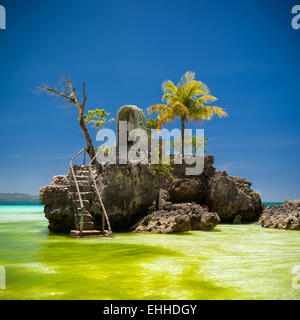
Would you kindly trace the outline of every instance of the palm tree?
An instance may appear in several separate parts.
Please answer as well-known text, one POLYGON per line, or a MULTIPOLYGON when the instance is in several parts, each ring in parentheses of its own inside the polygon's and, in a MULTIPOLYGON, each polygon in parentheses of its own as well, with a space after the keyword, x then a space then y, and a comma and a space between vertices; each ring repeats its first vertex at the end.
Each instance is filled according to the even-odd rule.
POLYGON ((160 129, 165 123, 173 121, 176 117, 181 119, 182 156, 184 152, 184 135, 185 123, 191 120, 195 121, 200 120, 208 120, 215 114, 220 118, 228 116, 226 112, 221 107, 204 105, 210 102, 214 102, 217 98, 209 94, 209 89, 204 83, 195 80, 195 73, 187 71, 183 76, 177 86, 170 80, 163 82, 162 87, 164 94, 161 101, 166 104, 154 104, 148 108, 148 113, 151 114, 157 111, 158 115, 158 129, 160 129))

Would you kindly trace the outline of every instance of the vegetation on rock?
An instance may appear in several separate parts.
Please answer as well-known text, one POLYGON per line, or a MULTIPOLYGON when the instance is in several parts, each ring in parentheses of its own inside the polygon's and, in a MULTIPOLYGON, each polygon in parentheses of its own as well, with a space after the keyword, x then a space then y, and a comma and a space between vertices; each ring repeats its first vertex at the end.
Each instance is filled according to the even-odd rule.
POLYGON ((195 81, 195 72, 186 72, 181 79, 181 82, 176 85, 170 80, 163 82, 162 87, 164 94, 161 101, 166 104, 155 104, 149 107, 148 110, 149 114, 156 112, 158 113, 158 126, 159 130, 165 123, 175 120, 175 118, 179 118, 181 122, 182 148, 182 155, 184 152, 184 133, 185 125, 189 120, 198 121, 211 119, 214 114, 221 118, 226 117, 227 113, 221 107, 205 105, 208 103, 213 102, 218 99, 217 98, 209 94, 209 90, 207 86, 200 81, 195 81))
POLYGON ((61 80, 55 89, 47 85, 40 88, 40 90, 47 93, 52 96, 55 96, 59 98, 63 99, 66 109, 76 106, 78 113, 78 119, 79 125, 84 136, 86 143, 86 150, 92 160, 95 156, 95 149, 90 135, 86 124, 91 124, 98 129, 102 128, 105 124, 107 122, 113 121, 113 118, 108 120, 105 118, 110 115, 102 109, 89 110, 87 114, 84 114, 86 107, 87 98, 86 95, 85 82, 83 82, 82 89, 82 102, 80 96, 74 85, 69 78, 65 78, 61 76, 61 80))

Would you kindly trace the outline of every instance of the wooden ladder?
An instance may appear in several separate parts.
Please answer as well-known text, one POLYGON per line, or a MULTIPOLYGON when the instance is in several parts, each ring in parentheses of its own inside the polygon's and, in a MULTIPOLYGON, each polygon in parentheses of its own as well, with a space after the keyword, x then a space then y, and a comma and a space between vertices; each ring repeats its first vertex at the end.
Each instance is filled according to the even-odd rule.
POLYGON ((78 200, 75 200, 77 205, 75 217, 75 222, 76 230, 71 230, 71 236, 76 237, 105 235, 112 236, 111 228, 109 221, 99 190, 97 186, 95 177, 92 170, 92 163, 95 157, 91 160, 88 166, 85 165, 86 149, 83 149, 73 156, 70 161, 70 168, 73 179, 75 183, 76 193, 78 200), (87 209, 90 200, 83 199, 83 195, 87 195, 94 190, 93 189, 90 179, 91 176, 93 181, 94 186, 102 207, 102 233, 98 230, 94 230, 94 222, 92 216, 87 209), (84 151, 84 165, 79 166, 77 165, 73 165, 73 160, 81 154, 84 151), (108 232, 105 231, 105 218, 108 226, 108 232), (77 171, 75 173, 74 167, 77 171))

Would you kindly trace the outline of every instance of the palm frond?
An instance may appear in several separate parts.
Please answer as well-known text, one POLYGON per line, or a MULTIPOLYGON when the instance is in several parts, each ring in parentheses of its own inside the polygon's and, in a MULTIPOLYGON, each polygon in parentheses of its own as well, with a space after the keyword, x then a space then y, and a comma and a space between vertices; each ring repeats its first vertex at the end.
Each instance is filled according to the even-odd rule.
POLYGON ((197 106, 201 106, 205 103, 208 103, 213 102, 219 99, 217 99, 217 98, 211 95, 204 95, 202 96, 196 100, 195 99, 195 103, 197 106))
POLYGON ((162 98, 163 104, 155 104, 147 109, 149 114, 156 112, 158 113, 157 117, 159 128, 167 122, 173 121, 177 117, 183 120, 191 120, 196 121, 209 120, 213 115, 217 115, 220 118, 227 117, 227 114, 223 108, 215 106, 207 106, 204 105, 216 101, 216 97, 210 95, 207 85, 200 81, 195 81, 195 72, 188 71, 181 77, 181 81, 176 85, 170 80, 163 82, 162 87, 164 94, 162 98))
POLYGON ((171 111, 171 107, 167 106, 169 105, 161 104, 155 104, 151 106, 147 109, 148 113, 149 114, 151 114, 155 112, 161 113, 159 112, 169 112, 171 111))
POLYGON ((201 108, 197 108, 190 110, 188 115, 187 116, 188 120, 197 121, 205 120, 209 120, 213 115, 213 114, 210 110, 205 108, 206 107, 199 107, 201 108))
POLYGON ((176 115, 172 112, 171 113, 167 113, 163 115, 159 116, 158 121, 158 129, 160 130, 163 125, 168 122, 174 121, 176 115))
POLYGON ((194 81, 194 80, 184 87, 183 93, 184 99, 188 99, 193 100, 200 96, 200 95, 204 95, 208 94, 209 91, 207 86, 203 83, 199 81, 194 81))
POLYGON ((164 93, 171 92, 169 93, 176 94, 177 92, 177 88, 173 82, 170 80, 168 80, 162 83, 162 89, 164 93))
POLYGON ((162 101, 164 102, 171 103, 169 102, 177 96, 169 92, 168 92, 164 94, 162 98, 162 101))
POLYGON ((187 85, 192 81, 194 80, 195 76, 195 72, 189 71, 187 71, 181 78, 181 83, 183 87, 187 85))
POLYGON ((228 117, 228 113, 227 115, 226 111, 224 111, 222 107, 210 106, 206 106, 203 108, 209 108, 213 114, 216 114, 219 118, 223 118, 228 117))
POLYGON ((189 111, 188 118, 190 120, 207 120, 211 119, 212 116, 216 114, 219 118, 227 117, 228 116, 226 112, 222 109, 224 108, 213 106, 200 106, 202 107, 195 108, 189 111))
POLYGON ((179 101, 177 101, 172 105, 173 113, 180 117, 184 117, 189 111, 187 107, 182 103, 179 101))

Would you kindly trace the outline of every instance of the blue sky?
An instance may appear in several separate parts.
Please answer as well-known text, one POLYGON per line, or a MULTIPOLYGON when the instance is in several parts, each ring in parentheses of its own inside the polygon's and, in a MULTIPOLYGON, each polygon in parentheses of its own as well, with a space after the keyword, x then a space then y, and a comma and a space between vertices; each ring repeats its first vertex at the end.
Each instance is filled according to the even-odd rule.
MULTIPOLYGON (((215 118, 203 125, 208 141, 209 153, 214 155, 216 167, 233 175, 242 176, 253 182, 253 188, 260 191, 264 201, 277 201, 300 198, 300 172, 299 168, 300 148, 300 65, 299 61, 300 41, 300 30, 293 30, 291 26, 291 9, 298 1, 277 0, 211 1, 142 1, 116 0, 106 1, 75 1, 37 0, 0 0, 0 4, 7 8, 7 30, 0 30, 0 139, 1 143, 0 172, 0 192, 23 192, 37 195, 40 187, 49 183, 53 175, 68 173, 68 158, 85 146, 84 141, 76 120, 75 111, 65 111, 55 99, 33 93, 32 89, 45 82, 54 86, 59 78, 57 72, 70 77, 79 88, 82 81, 86 81, 89 108, 102 107, 115 116, 119 107, 126 104, 134 104, 144 109, 161 100, 161 82, 167 78, 177 82, 182 74, 189 70, 195 71, 197 78, 208 85, 212 94, 219 98, 218 104, 226 109, 230 117, 225 120, 215 118)), ((179 126, 177 121, 167 127, 179 126)), ((195 124, 189 124, 188 128, 195 128, 195 124)), ((96 133, 90 130, 94 139, 96 133)))

